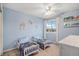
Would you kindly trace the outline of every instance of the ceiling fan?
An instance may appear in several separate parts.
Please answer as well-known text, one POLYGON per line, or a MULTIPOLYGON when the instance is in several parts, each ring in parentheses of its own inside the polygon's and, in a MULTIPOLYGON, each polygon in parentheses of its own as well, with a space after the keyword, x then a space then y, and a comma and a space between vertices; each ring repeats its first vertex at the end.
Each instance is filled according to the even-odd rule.
POLYGON ((61 4, 57 3, 53 4, 47 4, 45 8, 44 17, 51 17, 55 15, 56 15, 56 14, 61 6, 61 4))

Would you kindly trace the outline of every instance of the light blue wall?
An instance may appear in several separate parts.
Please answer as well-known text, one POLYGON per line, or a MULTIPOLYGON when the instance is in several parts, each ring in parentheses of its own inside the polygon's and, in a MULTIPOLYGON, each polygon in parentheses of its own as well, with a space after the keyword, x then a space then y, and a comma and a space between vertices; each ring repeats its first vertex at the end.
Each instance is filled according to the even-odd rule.
POLYGON ((56 32, 54 33, 47 33, 46 35, 47 39, 51 41, 52 42, 56 42, 56 32))
POLYGON ((59 25, 60 23, 59 28, 59 34, 58 32, 59 36, 59 40, 60 40, 70 35, 79 35, 79 27, 68 28, 64 28, 64 19, 63 21, 64 17, 71 16, 78 16, 79 14, 79 10, 75 10, 77 11, 68 12, 60 16, 59 25))
POLYGON ((43 20, 40 18, 33 16, 29 15, 16 11, 6 8, 4 8, 4 12, 3 25, 4 31, 4 35, 2 36, 4 36, 3 40, 4 38, 3 43, 3 48, 4 50, 14 48, 16 47, 16 42, 19 37, 21 37, 25 36, 29 38, 31 38, 33 36, 42 38, 43 36, 43 20), (26 22, 26 26, 24 30, 23 31, 19 29, 19 26, 21 22, 24 22, 22 21, 26 22), (33 23, 31 25, 29 22, 30 19, 33 23))

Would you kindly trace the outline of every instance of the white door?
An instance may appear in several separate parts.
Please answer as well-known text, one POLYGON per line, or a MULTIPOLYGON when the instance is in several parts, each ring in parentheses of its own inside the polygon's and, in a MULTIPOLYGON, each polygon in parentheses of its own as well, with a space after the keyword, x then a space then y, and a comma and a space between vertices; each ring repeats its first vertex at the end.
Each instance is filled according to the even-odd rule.
POLYGON ((2 26, 2 14, 0 12, 0 56, 3 50, 3 44, 2 46, 3 42, 3 40, 2 42, 3 38, 3 34, 2 29, 3 31, 2 26))

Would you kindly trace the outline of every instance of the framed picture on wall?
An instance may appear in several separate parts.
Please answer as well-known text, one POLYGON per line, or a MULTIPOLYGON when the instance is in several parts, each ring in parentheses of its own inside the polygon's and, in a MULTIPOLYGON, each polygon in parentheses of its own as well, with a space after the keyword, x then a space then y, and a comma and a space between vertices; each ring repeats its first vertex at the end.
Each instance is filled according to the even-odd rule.
POLYGON ((67 16, 69 17, 65 17, 64 20, 64 28, 70 28, 75 27, 79 27, 79 16, 67 16))

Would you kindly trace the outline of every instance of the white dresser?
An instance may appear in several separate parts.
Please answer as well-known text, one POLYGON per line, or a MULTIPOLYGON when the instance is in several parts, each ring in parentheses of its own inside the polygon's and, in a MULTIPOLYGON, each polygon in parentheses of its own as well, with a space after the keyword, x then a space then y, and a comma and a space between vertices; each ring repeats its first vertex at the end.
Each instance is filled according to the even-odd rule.
POLYGON ((71 35, 67 37, 60 41, 59 40, 60 53, 61 56, 79 56, 79 36, 75 35, 71 35))

